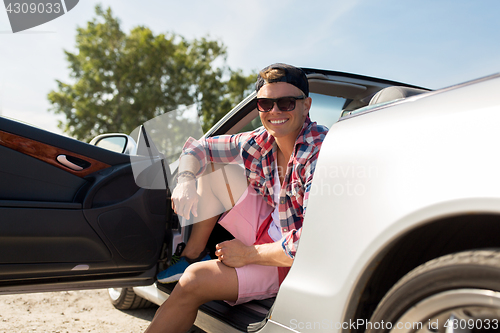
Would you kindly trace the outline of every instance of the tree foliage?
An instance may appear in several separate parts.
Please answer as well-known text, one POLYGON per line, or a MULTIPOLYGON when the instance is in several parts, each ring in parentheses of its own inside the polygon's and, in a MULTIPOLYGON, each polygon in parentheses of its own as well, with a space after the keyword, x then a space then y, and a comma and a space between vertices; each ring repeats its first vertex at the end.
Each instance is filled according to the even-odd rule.
POLYGON ((77 53, 65 52, 71 74, 72 83, 57 81, 58 89, 49 93, 48 98, 52 106, 51 111, 65 115, 66 120, 58 126, 77 139, 88 140, 99 134, 114 132, 129 133, 141 123, 179 107, 196 103, 204 131, 208 129, 247 94, 256 78, 255 73, 245 77, 241 70, 233 70, 226 65, 226 49, 222 42, 205 38, 189 40, 173 33, 154 35, 151 30, 143 26, 136 27, 127 34, 121 30, 119 20, 114 17, 110 8, 105 11, 99 6, 95 6, 96 16, 86 26, 77 28, 76 43, 77 53))

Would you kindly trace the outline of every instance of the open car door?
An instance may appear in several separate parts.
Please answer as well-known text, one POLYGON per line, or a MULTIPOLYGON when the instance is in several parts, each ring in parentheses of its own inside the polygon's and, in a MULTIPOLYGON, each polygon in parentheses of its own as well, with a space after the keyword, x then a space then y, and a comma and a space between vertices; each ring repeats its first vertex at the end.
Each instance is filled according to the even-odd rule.
POLYGON ((164 241, 166 225, 171 216, 170 204, 167 204, 167 190, 140 188, 135 184, 130 157, 0 117, 0 293, 7 293, 148 285, 154 282, 158 260, 164 241))

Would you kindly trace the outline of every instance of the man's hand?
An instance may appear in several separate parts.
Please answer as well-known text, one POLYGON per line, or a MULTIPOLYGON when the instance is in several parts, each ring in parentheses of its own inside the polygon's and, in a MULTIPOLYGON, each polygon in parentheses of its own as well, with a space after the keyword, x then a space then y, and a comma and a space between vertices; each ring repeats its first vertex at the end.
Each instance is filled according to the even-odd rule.
POLYGON ((250 263, 248 260, 252 253, 255 250, 253 246, 247 246, 237 239, 232 239, 234 240, 225 241, 216 245, 216 249, 215 254, 221 262, 230 267, 234 267, 235 268, 244 266, 250 263))
POLYGON ((293 259, 289 258, 282 249, 280 242, 269 243, 257 245, 246 246, 240 241, 235 239, 217 244, 215 253, 220 261, 226 265, 235 268, 244 266, 250 264, 264 265, 269 266, 289 267, 293 264, 293 259))
POLYGON ((191 217, 190 216, 191 211, 196 218, 197 216, 197 207, 199 199, 199 196, 196 189, 196 180, 190 179, 178 183, 173 192, 171 197, 172 207, 175 213, 187 219, 191 217))

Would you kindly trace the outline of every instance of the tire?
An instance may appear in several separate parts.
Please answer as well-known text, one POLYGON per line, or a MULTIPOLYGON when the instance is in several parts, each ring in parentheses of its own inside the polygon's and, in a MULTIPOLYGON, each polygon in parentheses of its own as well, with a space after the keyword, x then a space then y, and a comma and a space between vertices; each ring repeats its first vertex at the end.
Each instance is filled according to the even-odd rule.
POLYGON ((130 310, 134 309, 147 308, 151 307, 155 305, 147 300, 135 294, 132 288, 109 288, 108 293, 110 300, 114 307, 120 310, 130 310))
POLYGON ((416 268, 403 277, 397 284, 392 287, 379 304, 365 327, 368 333, 390 332, 392 327, 392 332, 465 332, 469 333, 482 331, 495 332, 500 331, 500 252, 492 250, 477 250, 457 253, 441 257, 428 262, 416 268))

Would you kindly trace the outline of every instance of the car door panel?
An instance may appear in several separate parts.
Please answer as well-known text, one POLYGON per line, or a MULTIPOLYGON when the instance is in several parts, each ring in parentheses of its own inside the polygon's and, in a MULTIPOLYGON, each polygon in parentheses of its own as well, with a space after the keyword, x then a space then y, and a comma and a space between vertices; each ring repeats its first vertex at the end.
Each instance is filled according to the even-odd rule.
POLYGON ((92 287, 136 285, 151 283, 155 273, 155 268, 164 239, 167 207, 165 191, 141 189, 135 184, 129 156, 112 152, 69 138, 57 135, 0 117, 0 292, 20 290, 25 291, 54 290, 54 283, 65 285, 66 289, 92 287))
POLYGON ((82 263, 103 262, 111 259, 111 253, 87 222, 81 210, 59 209, 13 208, 2 207, 0 211, 2 218, 0 225, 0 264, 64 263, 82 263))
MULTIPOLYGON (((164 240, 165 220, 165 214, 153 214, 149 208, 150 205, 154 205, 153 201, 147 193, 151 191, 140 188, 135 195, 128 199, 119 203, 109 206, 87 209, 83 211, 88 222, 97 232, 99 236, 107 241, 113 254, 113 258, 117 265, 123 268, 129 268, 134 269, 138 267, 142 267, 144 262, 150 263, 154 261, 162 246, 164 240)), ((165 198, 157 197, 164 200, 157 200, 156 206, 163 207, 164 212, 166 209, 165 198)))
POLYGON ((19 152, 38 159, 72 174, 82 177, 86 176, 101 169, 109 167, 109 165, 105 163, 96 160, 59 147, 55 147, 32 139, 26 138, 16 134, 3 131, 0 131, 0 141, 3 146, 7 147, 19 152))
POLYGON ((0 155, 2 159, 0 166, 0 199, 6 200, 60 202, 72 202, 77 190, 85 184, 86 180, 40 160, 3 146, 0 146, 0 155))

